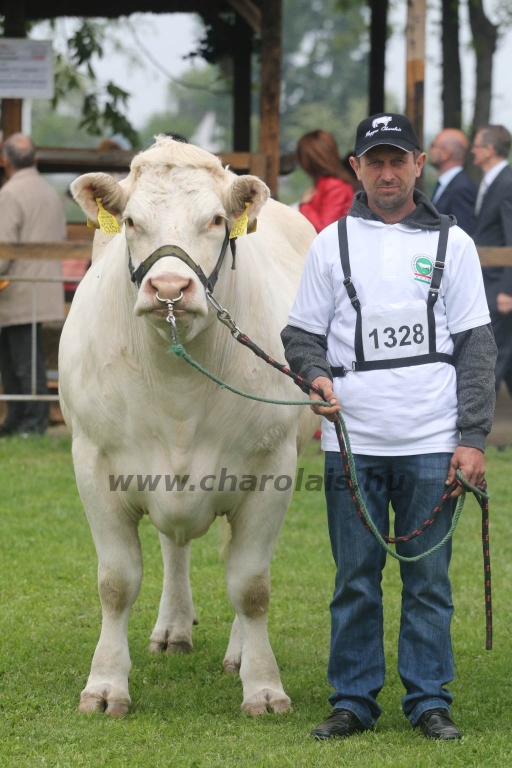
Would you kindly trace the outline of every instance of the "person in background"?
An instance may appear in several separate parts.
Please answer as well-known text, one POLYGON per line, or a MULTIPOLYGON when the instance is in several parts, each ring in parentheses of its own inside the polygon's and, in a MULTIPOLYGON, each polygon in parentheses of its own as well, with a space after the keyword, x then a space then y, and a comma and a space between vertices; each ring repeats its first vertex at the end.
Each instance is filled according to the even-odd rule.
MULTIPOLYGON (((64 320, 63 286, 59 281, 34 283, 11 280, 0 294, 0 374, 5 395, 29 395, 31 391, 32 290, 35 284, 36 309, 36 390, 38 394, 47 394, 46 370, 41 326, 43 322, 64 320)), ((59 195, 37 171, 36 149, 30 137, 17 133, 9 137, 3 146, 3 164, 8 180, 0 191, 0 241, 18 243, 62 241, 66 239, 66 223, 59 195)), ((48 425, 48 402, 9 401, 7 411, 7 417, 0 429, 0 437, 16 434, 27 435, 44 433, 48 425)), ((0 274, 9 277, 58 278, 62 275, 59 261, 0 259, 0 274)))
MULTIPOLYGON (((472 235, 477 246, 512 246, 512 170, 508 162, 511 145, 511 135, 505 127, 498 125, 491 125, 479 129, 472 144, 473 163, 481 169, 484 175, 479 188, 475 209, 475 223, 472 235)), ((512 267, 484 267, 482 271, 493 331, 498 349, 498 356, 495 373, 497 392, 504 378, 510 386, 512 379, 512 267)))
POLYGON ((354 197, 354 192, 350 182, 350 177, 340 161, 338 149, 335 139, 332 134, 322 130, 316 130, 302 136, 298 143, 297 150, 297 159, 301 167, 313 180, 314 186, 306 191, 303 196, 299 208, 300 212, 309 220, 318 232, 322 231, 325 227, 346 215, 354 197))
POLYGON ((477 195, 476 187, 463 168, 468 146, 468 140, 462 131, 450 128, 442 131, 434 138, 429 149, 429 162, 439 173, 438 180, 433 193, 432 202, 441 214, 453 214, 456 218, 458 226, 468 234, 472 233, 474 209, 477 195))
POLYGON ((353 151, 349 151, 344 157, 340 158, 343 167, 348 175, 347 180, 350 185, 355 193, 363 189, 362 183, 358 180, 357 176, 354 171, 351 164, 351 158, 355 156, 353 151))

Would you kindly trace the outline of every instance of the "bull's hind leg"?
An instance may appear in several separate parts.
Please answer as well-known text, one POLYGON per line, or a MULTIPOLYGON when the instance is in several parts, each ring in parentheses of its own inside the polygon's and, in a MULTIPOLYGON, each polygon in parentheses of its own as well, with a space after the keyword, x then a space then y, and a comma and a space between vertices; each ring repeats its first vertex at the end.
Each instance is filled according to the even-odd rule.
POLYGON ((242 710, 256 716, 266 711, 283 712, 290 708, 290 700, 283 689, 277 664, 268 638, 267 621, 270 593, 270 563, 281 525, 286 511, 289 494, 273 490, 250 494, 232 521, 232 537, 229 547, 226 569, 228 593, 239 620, 242 639, 242 649, 240 671, 244 695, 242 710))
POLYGON ((223 662, 223 666, 226 673, 231 674, 236 674, 240 671, 241 664, 243 641, 242 629, 238 615, 236 615, 232 625, 229 642, 223 662))
POLYGON ((98 557, 98 587, 102 609, 102 625, 100 637, 93 658, 90 674, 78 708, 80 712, 104 712, 113 716, 127 714, 130 704, 128 677, 131 665, 128 645, 127 630, 130 610, 138 594, 142 578, 142 559, 138 531, 138 523, 127 515, 122 508, 116 493, 107 491, 103 494, 98 487, 108 477, 102 474, 95 482, 83 477, 83 468, 78 460, 75 464, 79 488, 90 525, 98 557))
POLYGON ((180 547, 175 544, 164 534, 160 534, 161 545, 164 567, 164 575, 163 588, 157 622, 151 635, 149 650, 154 653, 164 652, 171 653, 187 653, 193 648, 192 637, 192 624, 197 623, 195 619, 189 575, 190 551, 190 541, 185 547, 180 547))

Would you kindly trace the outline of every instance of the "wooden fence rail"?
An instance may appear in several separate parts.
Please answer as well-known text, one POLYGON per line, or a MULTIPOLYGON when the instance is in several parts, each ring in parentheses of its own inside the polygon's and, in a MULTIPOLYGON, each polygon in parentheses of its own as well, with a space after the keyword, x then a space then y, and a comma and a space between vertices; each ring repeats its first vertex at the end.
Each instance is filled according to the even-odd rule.
MULTIPOLYGON (((0 243, 0 259, 24 259, 47 260, 80 259, 89 260, 91 256, 92 240, 95 230, 88 229, 83 225, 68 225, 68 240, 63 242, 47 243, 0 243)), ((512 266, 512 247, 478 247, 481 266, 512 266)))

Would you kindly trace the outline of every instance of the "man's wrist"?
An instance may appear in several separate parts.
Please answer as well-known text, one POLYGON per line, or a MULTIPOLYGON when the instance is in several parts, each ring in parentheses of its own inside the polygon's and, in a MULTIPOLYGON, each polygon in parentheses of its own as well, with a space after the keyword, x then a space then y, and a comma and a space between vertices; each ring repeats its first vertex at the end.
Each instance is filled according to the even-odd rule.
POLYGON ((461 434, 459 442, 459 446, 464 447, 476 448, 483 453, 485 452, 487 434, 483 429, 475 427, 461 429, 461 434))
POLYGON ((320 376, 333 380, 332 374, 330 370, 325 370, 319 367, 313 367, 309 369, 305 377, 307 380, 311 381, 320 376))

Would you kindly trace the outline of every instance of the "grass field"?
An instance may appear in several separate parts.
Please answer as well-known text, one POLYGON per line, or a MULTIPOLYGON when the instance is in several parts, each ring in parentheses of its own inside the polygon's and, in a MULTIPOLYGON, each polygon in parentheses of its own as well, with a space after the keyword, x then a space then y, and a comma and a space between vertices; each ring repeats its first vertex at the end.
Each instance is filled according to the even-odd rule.
MULTIPOLYGON (((451 687, 455 696, 453 716, 465 735, 460 743, 429 742, 412 730, 400 711, 402 688, 395 669, 400 587, 397 562, 389 560, 385 573, 386 650, 389 675, 380 699, 384 712, 374 732, 331 743, 315 743, 307 733, 329 713, 326 671, 329 635, 328 606, 332 589, 333 572, 322 493, 296 493, 284 527, 273 565, 270 637, 293 708, 289 714, 251 719, 240 714, 241 688, 239 679, 223 675, 221 667, 232 617, 225 591, 217 530, 192 545, 192 582, 199 625, 194 628, 195 650, 188 656, 150 657, 146 647, 156 618, 162 575, 157 535, 145 518, 140 527, 146 568, 141 593, 132 613, 130 627, 132 712, 118 721, 101 715, 78 715, 76 708, 100 630, 100 610, 96 587, 96 555, 74 483, 69 440, 45 438, 36 441, 0 441, 0 519, 1 529, 0 768, 103 766, 136 767, 269 766, 437 768, 447 766, 512 766, 511 694, 512 508, 509 492, 512 453, 488 453, 488 477, 491 493, 491 549, 493 565, 495 647, 491 653, 484 651, 484 620, 479 507, 469 498, 456 535, 452 571, 456 612, 452 628, 458 677, 451 687)), ((322 457, 312 443, 301 461, 307 472, 321 472, 322 457)))

